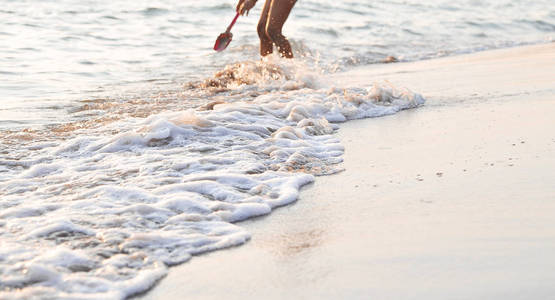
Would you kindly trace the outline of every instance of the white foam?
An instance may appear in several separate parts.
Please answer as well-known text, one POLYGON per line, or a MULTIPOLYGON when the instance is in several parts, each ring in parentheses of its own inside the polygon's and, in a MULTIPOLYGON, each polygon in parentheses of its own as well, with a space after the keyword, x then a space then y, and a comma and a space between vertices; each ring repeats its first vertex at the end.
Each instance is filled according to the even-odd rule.
MULTIPOLYGON (((301 187, 313 181, 316 175, 330 174, 341 170, 343 147, 333 134, 338 122, 360 118, 381 116, 424 104, 423 98, 406 90, 399 90, 387 84, 376 84, 368 88, 337 89, 315 89, 310 75, 288 78, 289 74, 268 72, 265 76, 278 76, 275 88, 257 97, 213 105, 213 109, 176 111, 153 115, 145 119, 126 119, 108 126, 129 129, 113 136, 87 136, 85 131, 81 137, 58 144, 41 144, 34 147, 41 150, 33 158, 15 165, 10 162, 1 162, 9 171, 3 173, 0 185, 0 204, 4 209, 0 215, 0 292, 0 298, 40 298, 42 294, 61 299, 120 299, 147 289, 168 272, 165 267, 187 261, 196 254, 242 244, 249 239, 249 234, 234 222, 270 213, 272 209, 296 201, 301 187)), ((247 90, 253 86, 236 85, 239 91, 247 90)), ((248 77, 249 69, 257 65, 245 66, 244 74, 248 77)), ((259 83, 266 77, 251 79, 259 83)))
POLYGON ((31 261, 35 263, 40 263, 52 266, 57 266, 67 268, 72 268, 76 270, 80 268, 88 268, 92 269, 95 263, 95 261, 82 251, 78 249, 70 249, 63 246, 60 246, 48 252, 47 252, 31 261))
POLYGON ((63 220, 59 220, 61 221, 56 221, 49 224, 43 224, 38 228, 30 232, 24 236, 26 239, 47 236, 56 233, 61 232, 70 234, 74 233, 77 234, 90 235, 94 235, 95 233, 94 231, 85 227, 77 225, 69 221, 63 220))
POLYGON ((26 172, 21 175, 25 178, 28 178, 43 177, 51 174, 58 173, 62 171, 62 166, 58 164, 39 164, 33 166, 26 172))

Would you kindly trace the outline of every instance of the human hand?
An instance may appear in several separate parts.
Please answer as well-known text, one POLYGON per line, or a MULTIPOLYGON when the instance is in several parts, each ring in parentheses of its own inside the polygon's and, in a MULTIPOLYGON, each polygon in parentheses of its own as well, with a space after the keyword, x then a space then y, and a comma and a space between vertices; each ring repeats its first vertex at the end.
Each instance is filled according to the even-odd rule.
POLYGON ((239 0, 239 3, 237 4, 236 11, 242 15, 245 15, 246 12, 247 17, 249 12, 255 5, 256 4, 256 0, 239 0))

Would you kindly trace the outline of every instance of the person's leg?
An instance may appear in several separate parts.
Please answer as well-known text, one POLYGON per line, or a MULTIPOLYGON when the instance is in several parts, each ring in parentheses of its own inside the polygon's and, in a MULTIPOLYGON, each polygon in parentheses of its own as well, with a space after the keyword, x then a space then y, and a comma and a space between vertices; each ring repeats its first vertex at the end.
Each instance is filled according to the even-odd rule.
POLYGON ((269 12, 271 6, 272 0, 266 0, 265 2, 257 28, 258 35, 260 40, 260 52, 261 56, 265 56, 273 52, 273 45, 272 41, 266 32, 266 26, 268 18, 269 12))
MULTIPOLYGON (((282 28, 289 15, 291 10, 296 2, 296 0, 271 0, 271 4, 269 9, 268 18, 266 26, 266 33, 275 44, 282 57, 293 58, 293 55, 290 44, 286 38, 282 34, 282 28)), ((270 0, 266 1, 270 3, 270 0)))

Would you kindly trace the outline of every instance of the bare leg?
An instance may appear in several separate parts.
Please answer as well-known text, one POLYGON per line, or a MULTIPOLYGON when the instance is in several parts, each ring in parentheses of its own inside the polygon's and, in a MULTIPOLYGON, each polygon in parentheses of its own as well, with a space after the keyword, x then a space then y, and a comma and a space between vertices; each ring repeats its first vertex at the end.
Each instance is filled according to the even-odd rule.
POLYGON ((265 56, 273 52, 273 45, 272 41, 266 31, 266 24, 268 23, 268 19, 269 11, 271 6, 272 0, 266 0, 263 8, 259 22, 257 28, 258 35, 260 40, 260 52, 261 56, 265 56))
POLYGON ((282 35, 282 28, 289 15, 291 10, 296 2, 296 0, 267 0, 265 6, 271 1, 265 30, 267 34, 276 46, 282 57, 293 58, 293 55, 290 44, 285 36, 282 35))

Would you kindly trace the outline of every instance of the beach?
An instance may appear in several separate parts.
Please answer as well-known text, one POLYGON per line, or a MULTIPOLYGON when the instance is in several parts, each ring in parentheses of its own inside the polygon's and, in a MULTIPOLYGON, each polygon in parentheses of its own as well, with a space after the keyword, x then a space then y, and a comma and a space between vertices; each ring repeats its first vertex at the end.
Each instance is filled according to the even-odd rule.
POLYGON ((364 66, 330 76, 329 80, 338 86, 355 86, 386 80, 396 85, 408 87, 427 98, 423 107, 384 117, 350 121, 342 124, 336 134, 345 148, 343 173, 317 177, 314 183, 304 187, 297 202, 277 209, 272 214, 237 223, 251 233, 251 240, 242 246, 204 254, 173 268, 153 289, 136 299, 536 299, 549 299, 555 292, 555 158, 555 43, 518 47, 415 62, 364 66))
POLYGON ((478 3, 474 0, 449 1, 387 0, 376 2, 318 0, 299 0, 277 26, 292 46, 290 54, 280 41, 270 55, 270 45, 260 40, 258 23, 266 8, 286 13, 267 1, 254 6, 250 14, 236 16, 237 0, 177 1, 166 0, 142 2, 119 0, 91 3, 33 0, 26 2, 8 1, 0 12, 0 75, 0 299, 173 299, 392 298, 477 299, 549 298, 553 292, 553 258, 554 138, 555 10, 551 0, 522 1, 502 0, 478 3), (214 51, 215 39, 226 29, 234 38, 224 51, 214 51))

